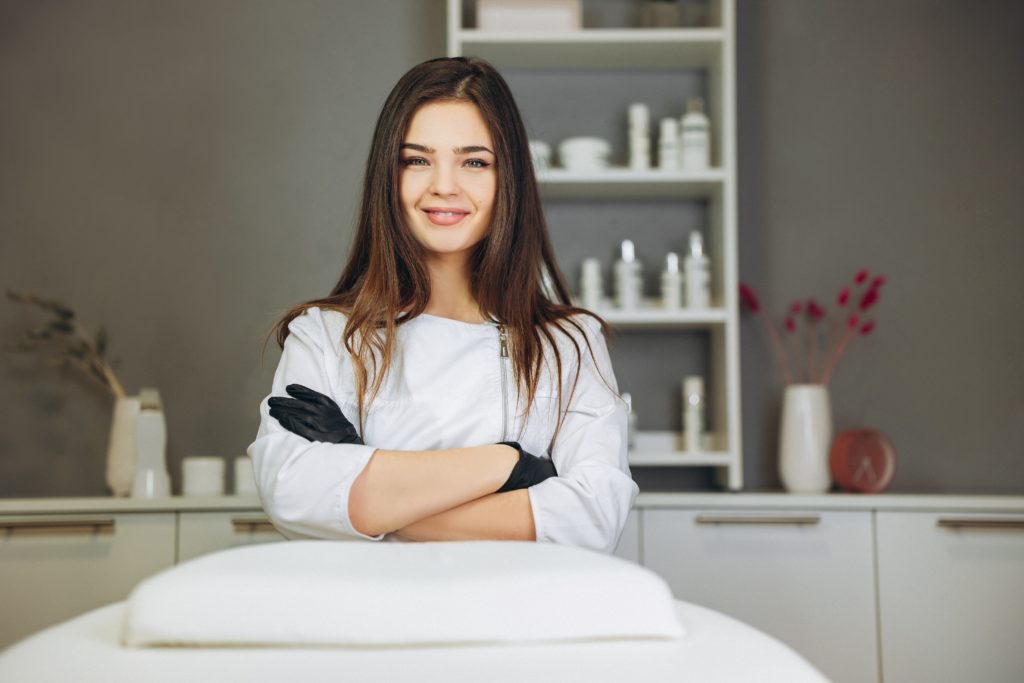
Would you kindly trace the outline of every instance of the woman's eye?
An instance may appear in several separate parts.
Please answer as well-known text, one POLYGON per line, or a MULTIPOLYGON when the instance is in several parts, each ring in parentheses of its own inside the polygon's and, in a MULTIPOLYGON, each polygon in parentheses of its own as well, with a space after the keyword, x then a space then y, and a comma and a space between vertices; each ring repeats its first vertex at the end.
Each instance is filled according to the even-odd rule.
POLYGON ((474 168, 486 168, 490 166, 490 163, 482 159, 468 159, 466 164, 474 168))
POLYGON ((399 161, 404 166, 419 166, 426 165, 426 160, 422 158, 416 157, 410 158, 404 158, 399 161))

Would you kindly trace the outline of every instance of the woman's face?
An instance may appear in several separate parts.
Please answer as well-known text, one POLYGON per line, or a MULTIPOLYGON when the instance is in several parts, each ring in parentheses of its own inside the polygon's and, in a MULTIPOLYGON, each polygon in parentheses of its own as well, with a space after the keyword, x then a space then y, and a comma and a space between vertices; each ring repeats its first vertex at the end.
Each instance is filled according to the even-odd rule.
POLYGON ((497 186, 494 147, 487 127, 477 107, 472 103, 456 101, 440 101, 423 105, 414 113, 400 151, 400 187, 401 199, 410 226, 416 238, 434 256, 458 254, 464 255, 486 235, 490 227, 497 186))

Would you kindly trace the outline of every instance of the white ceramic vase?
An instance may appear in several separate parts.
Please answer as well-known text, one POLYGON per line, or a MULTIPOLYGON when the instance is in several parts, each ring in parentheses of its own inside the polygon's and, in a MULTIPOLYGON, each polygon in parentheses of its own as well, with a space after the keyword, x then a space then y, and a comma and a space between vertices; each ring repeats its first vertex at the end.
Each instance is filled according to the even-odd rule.
POLYGON ((113 413, 107 457, 106 472, 106 482, 113 496, 128 496, 132 490, 137 452, 136 433, 136 426, 141 404, 139 396, 125 396, 116 400, 113 413))
POLYGON ((786 387, 784 393, 779 436, 779 472, 784 488, 791 493, 819 494, 828 492, 832 483, 829 463, 829 451, 832 435, 832 422, 830 402, 827 386, 820 384, 793 384, 786 387))

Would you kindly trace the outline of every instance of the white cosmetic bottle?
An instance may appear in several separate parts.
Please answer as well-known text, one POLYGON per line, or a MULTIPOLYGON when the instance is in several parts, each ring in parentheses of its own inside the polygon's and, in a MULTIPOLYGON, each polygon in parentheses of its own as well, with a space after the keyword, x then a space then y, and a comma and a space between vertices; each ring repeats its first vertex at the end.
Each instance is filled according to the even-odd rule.
POLYGON ((593 311, 603 308, 603 295, 604 291, 600 260, 594 258, 588 258, 583 261, 581 275, 581 307, 593 311))
POLYGON ((683 279, 679 267, 678 257, 677 253, 669 252, 666 257, 665 269, 661 275, 661 295, 663 308, 667 310, 679 310, 682 306, 682 291, 683 279))
POLYGON ((642 264, 636 259, 633 241, 627 239, 622 242, 620 259, 614 263, 614 274, 615 299, 617 307, 624 310, 631 310, 640 307, 642 292, 642 264))
POLYGON ((166 463, 166 424, 159 394, 156 389, 141 389, 140 394, 140 410, 136 424, 137 458, 131 495, 135 498, 163 498, 170 496, 170 481, 166 463))
POLYGON ((686 452, 693 452, 703 450, 704 442, 703 436, 705 413, 704 382, 701 376, 686 376, 683 382, 683 406, 684 448, 686 452))
POLYGON ((704 101, 700 98, 690 98, 688 102, 686 114, 680 119, 680 165, 685 170, 695 170, 706 169, 710 167, 710 151, 711 147, 710 132, 710 122, 704 111, 704 101))
POLYGON ((629 142, 630 170, 647 170, 650 166, 650 145, 649 108, 644 103, 634 103, 629 106, 628 115, 629 122, 628 133, 629 142))
POLYGON ((678 135, 678 126, 676 120, 672 118, 665 118, 660 121, 659 132, 658 155, 658 167, 662 170, 676 170, 679 164, 680 154, 678 135))
POLYGON ((690 233, 690 252, 684 261, 684 267, 686 286, 686 304, 688 308, 708 308, 710 298, 710 259, 704 254, 702 234, 695 230, 690 233))

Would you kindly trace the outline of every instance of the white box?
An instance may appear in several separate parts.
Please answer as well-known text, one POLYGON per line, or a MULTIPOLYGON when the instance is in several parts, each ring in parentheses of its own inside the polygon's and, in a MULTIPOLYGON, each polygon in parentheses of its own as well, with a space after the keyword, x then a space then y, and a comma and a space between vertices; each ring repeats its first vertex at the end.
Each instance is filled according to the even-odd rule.
POLYGON ((498 31, 568 31, 582 29, 582 0, 477 0, 477 26, 479 30, 498 31))

